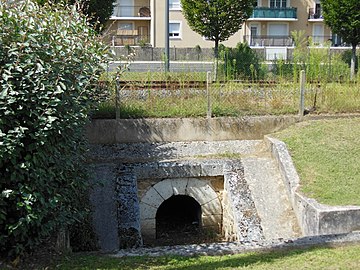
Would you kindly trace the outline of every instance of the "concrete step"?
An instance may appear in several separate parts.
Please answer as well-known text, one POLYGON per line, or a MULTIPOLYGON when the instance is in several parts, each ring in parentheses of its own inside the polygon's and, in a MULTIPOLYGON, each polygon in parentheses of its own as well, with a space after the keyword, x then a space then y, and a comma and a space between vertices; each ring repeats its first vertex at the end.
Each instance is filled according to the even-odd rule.
POLYGON ((259 216, 261 220, 261 225, 263 230, 263 234, 266 240, 279 239, 285 239, 299 237, 301 234, 293 209, 287 195, 285 187, 282 181, 280 173, 276 165, 276 162, 271 158, 270 153, 256 157, 249 157, 242 159, 244 170, 245 178, 249 186, 259 216))

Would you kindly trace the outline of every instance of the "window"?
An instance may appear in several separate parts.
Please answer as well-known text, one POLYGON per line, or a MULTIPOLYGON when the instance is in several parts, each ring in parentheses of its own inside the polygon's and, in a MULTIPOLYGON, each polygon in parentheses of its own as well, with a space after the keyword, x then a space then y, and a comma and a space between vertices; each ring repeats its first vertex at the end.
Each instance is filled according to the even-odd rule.
POLYGON ((259 29, 258 25, 251 25, 250 30, 251 37, 252 36, 257 36, 258 34, 258 29, 259 29))
POLYGON ((322 18, 322 12, 321 5, 320 1, 316 1, 315 8, 315 15, 314 13, 315 19, 319 19, 322 18))
POLYGON ((134 11, 134 0, 117 0, 116 5, 114 8, 113 12, 113 16, 118 17, 131 17, 135 16, 134 11))
POLYGON ((169 9, 172 10, 180 10, 181 8, 180 0, 169 0, 169 9))
POLYGON ((259 37, 259 25, 255 24, 251 24, 253 25, 250 25, 250 46, 259 46, 261 42, 261 37, 259 37))
POLYGON ((325 40, 324 39, 324 25, 322 24, 314 24, 313 27, 313 41, 314 45, 319 45, 323 44, 325 40))
POLYGON ((181 23, 179 22, 170 22, 169 25, 169 37, 172 38, 181 38, 180 32, 181 28, 181 23))
POLYGON ((269 24, 268 27, 268 35, 273 36, 285 36, 289 35, 288 29, 288 25, 286 24, 277 24, 273 23, 275 24, 269 24))
POLYGON ((287 0, 270 0, 270 8, 283 8, 287 7, 287 0))

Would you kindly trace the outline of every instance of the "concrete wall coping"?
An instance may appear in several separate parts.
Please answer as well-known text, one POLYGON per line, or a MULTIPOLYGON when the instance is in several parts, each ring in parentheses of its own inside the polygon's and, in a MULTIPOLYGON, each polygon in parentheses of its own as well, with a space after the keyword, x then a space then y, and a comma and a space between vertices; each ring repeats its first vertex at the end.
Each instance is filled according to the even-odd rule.
POLYGON ((231 140, 250 140, 262 139, 264 135, 278 131, 291 125, 299 121, 297 116, 247 116, 243 117, 228 117, 206 118, 154 118, 132 119, 93 119, 87 129, 87 136, 90 143, 95 144, 112 144, 123 143, 146 142, 212 141, 231 140))
POLYGON ((308 198, 299 191, 300 183, 300 179, 297 172, 285 143, 269 136, 264 136, 264 140, 270 150, 273 157, 277 163, 285 185, 287 189, 289 198, 291 202, 300 225, 305 236, 312 235, 320 235, 346 233, 360 230, 360 206, 331 206, 319 203, 314 199, 308 198))

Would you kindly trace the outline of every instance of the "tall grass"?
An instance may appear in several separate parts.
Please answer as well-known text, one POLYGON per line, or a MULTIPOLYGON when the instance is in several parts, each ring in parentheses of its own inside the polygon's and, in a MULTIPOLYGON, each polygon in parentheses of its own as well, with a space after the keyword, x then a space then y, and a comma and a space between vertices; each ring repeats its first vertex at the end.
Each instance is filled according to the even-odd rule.
MULTIPOLYGON (((213 117, 227 116, 296 114, 298 110, 299 100, 299 83, 288 81, 280 81, 279 83, 253 82, 237 82, 213 83, 210 88, 212 113, 213 117)), ((205 117, 207 110, 207 97, 205 88, 186 88, 179 85, 177 89, 171 89, 170 83, 167 85, 168 89, 153 89, 150 82, 140 90, 119 90, 120 95, 119 108, 121 118, 164 117, 205 117)), ((305 107, 311 108, 315 107, 314 113, 341 113, 346 112, 351 113, 360 112, 360 85, 356 82, 308 83, 306 84, 305 101, 305 107)), ((95 118, 115 118, 115 98, 116 100, 115 89, 112 89, 110 98, 100 106, 98 111, 92 116, 95 118)))

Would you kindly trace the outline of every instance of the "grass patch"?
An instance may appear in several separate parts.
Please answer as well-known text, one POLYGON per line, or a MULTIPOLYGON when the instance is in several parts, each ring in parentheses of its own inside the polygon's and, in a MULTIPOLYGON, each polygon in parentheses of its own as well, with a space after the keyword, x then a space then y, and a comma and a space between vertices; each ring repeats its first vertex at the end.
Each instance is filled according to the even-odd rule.
POLYGON ((65 257, 54 265, 46 269, 114 269, 129 270, 144 269, 153 270, 157 269, 178 270, 188 270, 192 269, 201 270, 208 270, 215 269, 219 270, 242 269, 275 269, 279 270, 284 269, 359 269, 360 265, 360 245, 333 248, 314 248, 286 251, 263 252, 221 256, 212 256, 184 257, 179 256, 143 257, 131 257, 117 258, 101 255, 77 254, 65 257))
POLYGON ((317 199, 321 203, 332 205, 360 205, 360 161, 359 157, 360 149, 360 119, 339 119, 337 120, 323 120, 303 122, 289 128, 273 135, 287 144, 293 160, 301 179, 301 191, 305 193, 309 197, 317 199))

